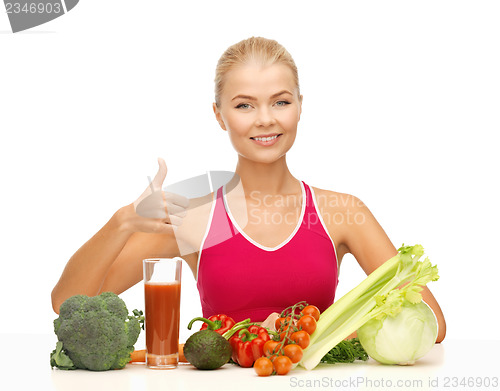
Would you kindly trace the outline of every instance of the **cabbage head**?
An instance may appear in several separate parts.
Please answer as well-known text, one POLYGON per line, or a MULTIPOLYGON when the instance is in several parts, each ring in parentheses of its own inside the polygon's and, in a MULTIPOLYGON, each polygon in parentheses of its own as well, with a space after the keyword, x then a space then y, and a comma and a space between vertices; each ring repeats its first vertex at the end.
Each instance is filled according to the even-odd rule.
POLYGON ((382 319, 374 318, 365 323, 357 332, 358 337, 361 344, 370 357, 383 364, 413 365, 415 361, 422 357, 431 350, 434 345, 437 338, 438 328, 437 320, 433 312, 427 304, 422 301, 416 304, 405 301, 402 310, 394 317, 385 315, 382 319))

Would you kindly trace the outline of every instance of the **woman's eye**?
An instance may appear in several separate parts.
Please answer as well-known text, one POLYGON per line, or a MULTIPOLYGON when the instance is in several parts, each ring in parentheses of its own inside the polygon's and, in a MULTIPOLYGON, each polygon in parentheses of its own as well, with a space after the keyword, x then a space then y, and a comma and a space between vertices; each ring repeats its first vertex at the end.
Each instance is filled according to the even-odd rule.
POLYGON ((278 101, 276 104, 279 106, 285 106, 291 103, 287 101, 278 101))
POLYGON ((250 107, 249 104, 242 103, 236 106, 237 109, 240 108, 246 109, 250 107))

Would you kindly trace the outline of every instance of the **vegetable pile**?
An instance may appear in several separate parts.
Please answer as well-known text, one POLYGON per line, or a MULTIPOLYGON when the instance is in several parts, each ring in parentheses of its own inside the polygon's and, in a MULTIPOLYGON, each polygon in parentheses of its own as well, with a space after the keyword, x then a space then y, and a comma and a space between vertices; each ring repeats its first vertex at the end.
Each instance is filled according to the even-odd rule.
POLYGON ((56 349, 51 353, 50 360, 51 366, 66 370, 79 368, 97 371, 123 368, 130 360, 130 353, 134 350, 133 347, 139 336, 143 319, 141 312, 134 309, 134 316, 129 316, 127 308, 123 300, 113 293, 105 292, 98 296, 91 297, 83 295, 76 295, 69 298, 61 305, 59 317, 54 320, 54 331, 58 338, 56 349))
MULTIPOLYGON (((220 354, 213 354, 224 344, 211 342, 201 344, 199 340, 200 333, 209 331, 219 334, 228 341, 231 348, 231 358, 233 363, 246 368, 253 367, 259 376, 268 376, 274 374, 285 375, 300 361, 303 355, 303 351, 309 344, 310 336, 316 328, 316 322, 320 315, 318 308, 305 302, 300 302, 283 310, 275 323, 276 332, 269 330, 257 323, 252 323, 249 318, 235 324, 232 318, 224 314, 214 315, 207 319, 200 317, 192 319, 188 326, 190 330, 194 321, 205 321, 200 330, 189 338, 184 347, 184 353, 187 360, 199 369, 215 369, 226 363, 228 360, 215 360, 220 354), (196 347, 192 340, 193 336, 196 341, 196 347)), ((205 340, 207 335, 200 336, 205 340)))
MULTIPOLYGON (((311 335, 315 332, 317 321, 320 317, 320 312, 318 308, 303 301, 284 309, 274 323, 276 331, 269 330, 256 323, 252 323, 249 318, 236 324, 232 318, 222 314, 212 316, 208 319, 199 317, 192 320, 188 326, 190 330, 194 321, 205 321, 200 331, 194 334, 186 342, 185 349, 186 359, 199 369, 215 369, 224 364, 227 360, 218 361, 215 366, 215 357, 219 354, 214 354, 218 348, 215 343, 204 344, 202 349, 192 347, 191 338, 196 336, 200 333, 212 330, 228 340, 232 350, 231 358, 232 362, 242 367, 253 367, 258 376, 285 375, 299 363, 303 356, 305 349, 309 346, 311 335), (200 362, 214 362, 214 367, 200 366, 200 362), (186 354, 191 350, 194 354, 186 354)), ((356 360, 367 360, 368 356, 356 338, 355 340, 343 341, 326 354, 322 361, 326 363, 349 362, 356 360)))

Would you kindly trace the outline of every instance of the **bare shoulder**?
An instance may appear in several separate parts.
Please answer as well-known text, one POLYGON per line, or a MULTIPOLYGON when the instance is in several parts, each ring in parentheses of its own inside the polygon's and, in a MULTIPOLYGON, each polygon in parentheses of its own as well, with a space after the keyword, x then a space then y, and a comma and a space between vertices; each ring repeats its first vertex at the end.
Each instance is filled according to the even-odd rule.
POLYGON ((362 208, 364 205, 360 199, 353 195, 347 193, 343 193, 319 188, 313 187, 317 204, 320 209, 334 211, 346 210, 348 208, 362 208))
POLYGON ((313 187, 316 204, 329 234, 336 246, 338 256, 340 261, 345 253, 350 252, 347 244, 350 238, 353 234, 353 228, 364 221, 368 212, 367 208, 359 198, 351 194, 339 192, 313 187))
POLYGON ((316 201, 329 232, 333 232, 338 236, 341 243, 346 252, 353 254, 363 269, 368 274, 384 261, 394 255, 395 249, 387 235, 367 206, 357 197, 350 194, 331 192, 326 190, 318 189, 318 194, 323 195, 324 199, 316 201))
POLYGON ((370 211, 361 199, 351 194, 338 192, 317 188, 313 188, 315 193, 316 202, 324 221, 327 226, 335 226, 337 230, 342 228, 346 229, 349 228, 362 227, 366 221, 374 218, 370 211))

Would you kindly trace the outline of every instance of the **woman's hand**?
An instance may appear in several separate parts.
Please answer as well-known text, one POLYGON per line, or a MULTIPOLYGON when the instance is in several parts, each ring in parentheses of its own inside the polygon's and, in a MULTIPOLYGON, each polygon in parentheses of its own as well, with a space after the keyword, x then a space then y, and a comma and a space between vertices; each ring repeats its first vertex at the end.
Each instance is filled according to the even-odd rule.
POLYGON ((275 312, 271 313, 261 324, 262 327, 265 327, 273 331, 276 331, 275 325, 276 319, 280 318, 279 317, 279 313, 275 312))
POLYGON ((189 200, 181 195, 162 191, 162 186, 167 173, 167 169, 164 159, 158 158, 159 169, 154 179, 137 200, 121 209, 119 217, 120 224, 126 231, 133 232, 160 233, 170 233, 182 224, 182 220, 186 216, 189 200))

